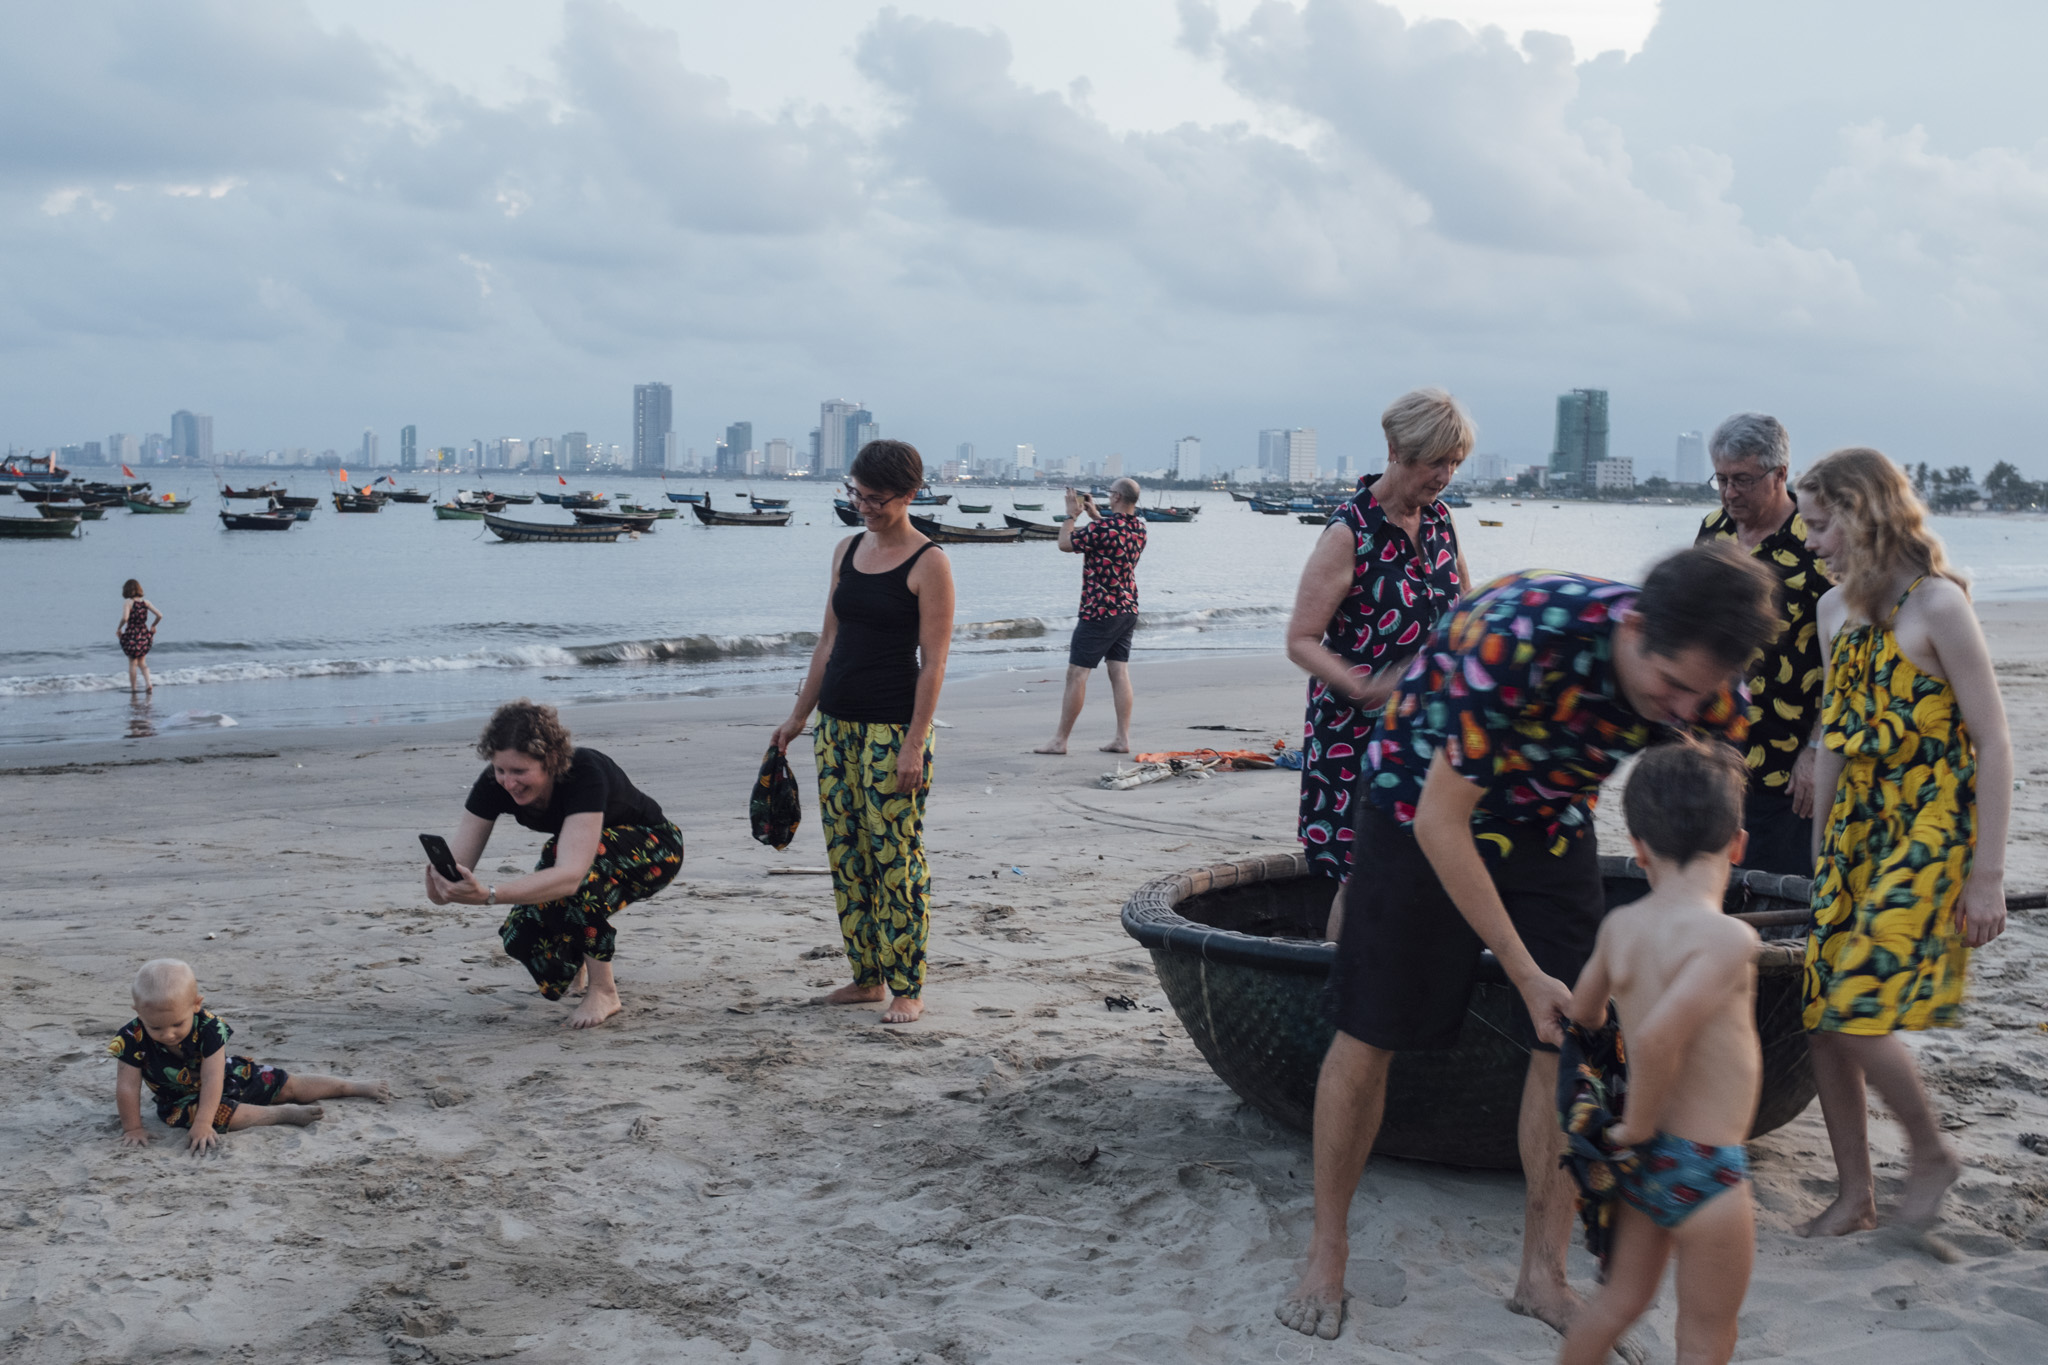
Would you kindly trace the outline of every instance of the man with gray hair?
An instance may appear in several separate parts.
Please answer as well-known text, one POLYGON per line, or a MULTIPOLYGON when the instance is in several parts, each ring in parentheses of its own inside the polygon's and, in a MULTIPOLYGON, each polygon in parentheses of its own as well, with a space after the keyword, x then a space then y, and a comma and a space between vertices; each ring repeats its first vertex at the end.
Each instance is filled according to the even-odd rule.
POLYGON ((1749 733, 1745 755, 1750 781, 1744 821, 1750 837, 1743 867, 1783 874, 1813 876, 1811 824, 1816 809, 1813 777, 1823 683, 1816 605, 1832 585, 1823 565, 1806 545, 1807 529, 1789 489, 1789 436, 1782 424, 1766 414, 1743 412, 1726 419, 1713 433, 1708 448, 1723 506, 1704 520, 1695 544, 1729 539, 1768 568, 1779 581, 1782 630, 1774 643, 1762 650, 1748 672, 1749 733))
POLYGON ((1127 667, 1139 606, 1134 570, 1147 542, 1146 523, 1135 513, 1142 493, 1136 481, 1125 476, 1111 483, 1109 511, 1098 510, 1089 494, 1065 489, 1067 517, 1061 524, 1058 543, 1062 551, 1084 555, 1079 620, 1073 635, 1057 735, 1033 752, 1065 755, 1070 735, 1083 707, 1090 673, 1106 660, 1116 716, 1116 737, 1100 749, 1106 753, 1130 752, 1129 725, 1134 698, 1127 667), (1084 513, 1092 524, 1078 525, 1084 513))

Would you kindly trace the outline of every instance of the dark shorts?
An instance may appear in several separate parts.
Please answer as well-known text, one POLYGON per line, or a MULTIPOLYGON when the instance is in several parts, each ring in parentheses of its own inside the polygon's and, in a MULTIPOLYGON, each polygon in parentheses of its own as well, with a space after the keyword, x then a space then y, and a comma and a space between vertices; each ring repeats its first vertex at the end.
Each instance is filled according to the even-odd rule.
POLYGON ((1781 791, 1773 791, 1752 786, 1748 795, 1743 824, 1750 838, 1741 868, 1812 878, 1817 868, 1812 846, 1812 820, 1794 815, 1790 796, 1781 791))
POLYGON ((1074 631, 1070 648, 1070 665, 1091 670, 1106 659, 1112 662, 1128 662, 1137 619, 1136 613, 1124 613, 1113 617, 1079 621, 1074 631))
MULTIPOLYGON (((1333 1022, 1341 1032, 1388 1052, 1443 1049, 1457 1044, 1476 981, 1484 945, 1445 891, 1414 837, 1369 799, 1361 799, 1344 920, 1329 992, 1333 1022)), ((1552 855, 1539 828, 1502 859, 1489 859, 1489 870, 1518 935, 1540 969, 1571 986, 1592 953, 1606 906, 1596 844, 1590 833, 1572 842, 1563 856, 1552 855)), ((1539 1042, 1517 991, 1513 1005, 1513 1037, 1522 1046, 1547 1051, 1557 1050, 1539 1042)))
MULTIPOLYGON (((211 1123, 217 1131, 225 1132, 236 1109, 243 1104, 266 1106, 274 1103, 289 1077, 284 1068, 258 1064, 245 1057, 231 1056, 225 1064, 222 1096, 211 1123)), ((178 1128, 190 1128, 199 1096, 196 1089, 189 1092, 157 1095, 157 1114, 167 1125, 178 1128)))

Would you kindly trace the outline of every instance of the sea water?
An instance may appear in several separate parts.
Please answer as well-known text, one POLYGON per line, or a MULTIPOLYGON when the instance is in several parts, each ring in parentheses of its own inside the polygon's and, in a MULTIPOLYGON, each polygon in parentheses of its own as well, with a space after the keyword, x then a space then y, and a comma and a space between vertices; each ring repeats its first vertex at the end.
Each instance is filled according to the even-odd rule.
MULTIPOLYGON (((755 483, 753 492, 789 499, 795 515, 787 528, 701 527, 686 507, 651 533, 609 544, 505 544, 477 521, 437 521, 429 505, 391 504, 375 515, 337 514, 329 502, 287 533, 223 531, 209 486, 182 489, 176 475, 156 485, 195 497, 185 515, 143 515, 112 509, 77 541, 0 540, 0 744, 115 738, 194 726, 292 727, 389 724, 477 715, 516 695, 561 703, 750 689, 789 693, 798 685, 821 622, 832 545, 851 533, 832 512, 837 485, 755 483), (134 577, 166 617, 149 660, 158 690, 147 705, 131 705, 117 635, 123 580, 134 577)), ((1299 574, 1319 529, 1210 493, 1172 493, 1169 501, 1204 507, 1194 523, 1153 523, 1138 574, 1142 608, 1134 659, 1278 653, 1299 574)), ((1018 670, 1034 679, 1060 676, 1077 607, 1080 561, 1049 542, 948 547, 958 588, 952 673, 1018 670)), ((1475 578, 1536 566, 1628 579, 1694 536, 1702 506, 1564 503, 1481 500, 1455 514, 1475 578)), ((1984 597, 2048 596, 2048 538, 2038 517, 1946 517, 1936 525, 1984 597)), ((934 509, 946 523, 999 526, 1016 501, 1043 502, 1046 510, 1016 514, 1048 522, 1061 506, 1057 488, 970 490, 964 500, 995 504, 988 515, 934 509)), ((651 505, 661 498, 654 481, 582 479, 578 483, 651 505)), ((744 485, 717 480, 669 487, 709 488, 719 508, 745 511, 744 485)), ((517 519, 568 522, 561 509, 537 503, 507 509, 517 519)), ((325 493, 324 478, 289 478, 293 493, 325 493)), ((494 486, 519 492, 538 483, 500 476, 494 486)), ((12 497, 0 500, 0 516, 32 512, 12 497)), ((442 498, 474 477, 436 487, 442 498)))

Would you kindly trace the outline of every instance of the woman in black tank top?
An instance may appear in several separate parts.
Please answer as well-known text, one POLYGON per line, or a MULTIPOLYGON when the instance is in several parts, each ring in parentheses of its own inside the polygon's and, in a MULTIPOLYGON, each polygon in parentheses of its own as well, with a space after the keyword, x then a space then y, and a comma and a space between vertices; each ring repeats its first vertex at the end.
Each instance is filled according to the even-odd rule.
POLYGON ((865 527, 836 548, 824 625, 792 713, 775 731, 772 743, 784 754, 817 709, 814 739, 822 816, 840 921, 854 983, 822 997, 823 1004, 885 1002, 884 1023, 908 1023, 920 1017, 929 924, 929 874, 921 837, 932 758, 932 725, 953 629, 954 588, 948 558, 909 523, 909 502, 923 483, 922 457, 907 442, 873 441, 861 449, 849 471, 848 493, 865 527))

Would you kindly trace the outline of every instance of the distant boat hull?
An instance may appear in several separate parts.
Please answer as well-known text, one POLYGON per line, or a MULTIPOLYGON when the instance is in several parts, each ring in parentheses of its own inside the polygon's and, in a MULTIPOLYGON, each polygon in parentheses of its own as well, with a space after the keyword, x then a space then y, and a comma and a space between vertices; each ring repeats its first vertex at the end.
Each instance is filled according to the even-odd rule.
POLYGON ((843 524, 849 526, 864 526, 864 521, 861 516, 850 508, 845 506, 835 506, 834 511, 843 524))
POLYGON ((571 512, 578 524, 590 526, 616 526, 631 531, 644 533, 652 531, 657 517, 651 512, 639 515, 614 511, 594 511, 582 509, 575 509, 571 512))
POLYGON ((87 520, 102 520, 105 509, 102 505, 94 503, 70 504, 55 504, 47 503, 37 504, 37 511, 42 518, 49 519, 80 518, 87 520))
POLYGON ((910 519, 913 526, 933 541, 942 544, 977 544, 1016 543, 1023 535, 1019 528, 1008 526, 999 528, 950 526, 932 519, 913 514, 910 519))
POLYGON ((484 518, 490 530, 502 540, 517 543, 580 542, 613 542, 628 528, 619 525, 545 524, 519 521, 487 513, 484 518))
POLYGON ((77 516, 39 517, 34 518, 0 517, 0 538, 38 538, 45 539, 73 537, 80 534, 81 521, 77 516))
POLYGON ((990 514, 993 510, 993 504, 967 504, 963 502, 957 505, 957 510, 964 514, 990 514))
POLYGON ((1005 513, 1004 520, 1007 525, 1018 530, 1022 540, 1057 540, 1059 532, 1058 526, 1033 522, 1027 519, 1005 513))
POLYGON ((281 485, 268 484, 263 486, 243 488, 239 490, 224 485, 221 490, 221 497, 230 500, 271 500, 284 491, 281 485))
POLYGON ((191 506, 190 501, 153 501, 145 499, 126 499, 126 505, 131 512, 150 514, 183 513, 191 506))
POLYGON ((685 493, 667 492, 665 496, 671 503, 686 504, 702 504, 708 502, 709 493, 685 493))
POLYGON ((1147 522, 1187 523, 1193 521, 1199 509, 1194 507, 1141 507, 1137 509, 1139 515, 1147 522))
POLYGON ((390 491, 387 495, 392 502, 410 504, 428 504, 431 500, 432 494, 417 489, 408 488, 390 491))
POLYGON ((296 515, 290 511, 280 512, 242 513, 223 511, 218 514, 225 530, 253 530, 274 531, 289 530, 297 521, 296 515))
POLYGON ((331 495, 337 512, 342 513, 375 513, 382 510, 384 499, 366 495, 336 493, 331 495))
POLYGON ((743 513, 718 511, 704 504, 692 505, 692 512, 700 522, 708 526, 753 526, 782 527, 788 524, 793 514, 787 510, 776 512, 751 512, 743 513))
POLYGON ((438 520, 481 520, 487 515, 483 510, 469 508, 450 503, 435 505, 433 511, 438 520))

